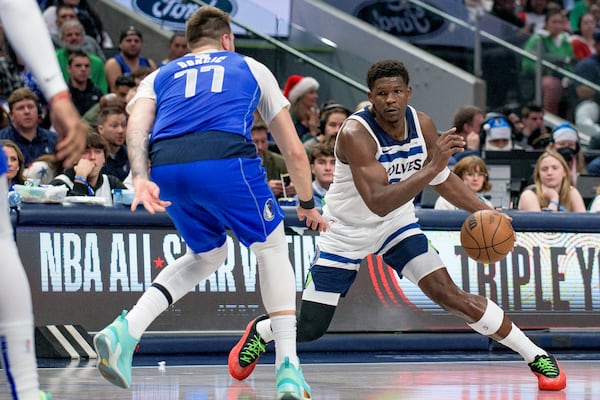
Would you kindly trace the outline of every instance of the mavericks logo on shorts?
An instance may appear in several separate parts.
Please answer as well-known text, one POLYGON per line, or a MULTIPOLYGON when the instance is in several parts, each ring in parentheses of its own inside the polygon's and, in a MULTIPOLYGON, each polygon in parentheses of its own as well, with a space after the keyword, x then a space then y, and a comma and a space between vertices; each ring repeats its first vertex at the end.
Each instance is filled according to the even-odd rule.
POLYGON ((274 205, 272 199, 268 199, 266 203, 265 204, 263 212, 263 218, 267 221, 272 221, 274 218, 274 213, 273 209, 274 205))

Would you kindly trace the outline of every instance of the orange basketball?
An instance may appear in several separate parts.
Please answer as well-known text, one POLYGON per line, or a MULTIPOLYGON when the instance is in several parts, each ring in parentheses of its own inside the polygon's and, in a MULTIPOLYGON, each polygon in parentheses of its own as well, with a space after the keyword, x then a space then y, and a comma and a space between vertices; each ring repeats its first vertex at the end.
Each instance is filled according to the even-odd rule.
POLYGON ((498 212, 493 210, 480 210, 470 215, 464 222, 462 226, 460 236, 461 244, 468 256, 478 262, 485 263, 493 263, 502 259, 513 249, 515 240, 515 232, 510 222, 498 212))

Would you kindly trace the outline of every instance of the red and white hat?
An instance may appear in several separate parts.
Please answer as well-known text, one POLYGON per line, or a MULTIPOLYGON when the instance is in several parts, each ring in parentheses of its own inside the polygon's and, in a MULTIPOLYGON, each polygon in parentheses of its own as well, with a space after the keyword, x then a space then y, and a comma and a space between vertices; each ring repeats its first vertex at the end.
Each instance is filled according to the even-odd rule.
POLYGON ((303 95, 307 92, 312 89, 318 90, 319 84, 317 80, 311 77, 305 77, 298 75, 290 75, 285 84, 283 93, 286 98, 292 103, 298 100, 303 95))

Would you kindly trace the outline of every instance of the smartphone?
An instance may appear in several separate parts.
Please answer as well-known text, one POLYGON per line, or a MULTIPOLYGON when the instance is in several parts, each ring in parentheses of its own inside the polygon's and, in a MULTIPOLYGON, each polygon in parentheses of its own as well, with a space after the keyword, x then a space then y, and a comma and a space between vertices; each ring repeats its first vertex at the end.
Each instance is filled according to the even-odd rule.
POLYGON ((280 177, 282 181, 282 183, 284 187, 289 186, 291 182, 291 178, 290 178, 289 174, 285 173, 287 174, 280 174, 280 177))

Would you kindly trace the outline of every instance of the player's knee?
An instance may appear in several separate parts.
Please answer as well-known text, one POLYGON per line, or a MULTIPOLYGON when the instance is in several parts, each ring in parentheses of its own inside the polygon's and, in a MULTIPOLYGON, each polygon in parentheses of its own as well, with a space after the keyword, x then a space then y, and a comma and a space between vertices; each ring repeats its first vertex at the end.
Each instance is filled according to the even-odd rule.
POLYGON ((304 300, 302 303, 300 315, 299 314, 297 325, 297 340, 300 342, 306 342, 315 340, 323 336, 326 332, 333 317, 336 307, 329 305, 312 302, 304 300))

